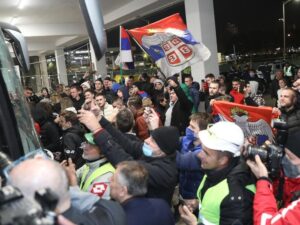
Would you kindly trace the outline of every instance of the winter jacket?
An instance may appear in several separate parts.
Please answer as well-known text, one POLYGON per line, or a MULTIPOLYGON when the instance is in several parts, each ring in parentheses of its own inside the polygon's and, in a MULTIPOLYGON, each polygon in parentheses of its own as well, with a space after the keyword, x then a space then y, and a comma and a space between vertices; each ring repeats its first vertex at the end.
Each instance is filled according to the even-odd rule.
POLYGON ((252 224, 253 200, 254 195, 253 190, 255 188, 254 184, 255 182, 249 170, 244 162, 239 162, 239 158, 233 158, 230 163, 226 168, 219 170, 215 171, 210 170, 205 172, 205 178, 200 185, 197 193, 201 207, 199 213, 199 218, 203 215, 201 210, 210 211, 210 207, 213 207, 218 200, 220 201, 219 214, 215 211, 212 211, 213 214, 210 216, 218 220, 220 225, 244 224, 242 225, 252 224), (215 193, 215 196, 212 195, 214 204, 211 204, 206 201, 206 194, 212 194, 208 191, 213 189, 217 186, 223 182, 227 182, 225 183, 226 189, 222 188, 223 193, 215 193), (224 195, 224 198, 219 199, 217 198, 224 195))
POLYGON ((185 130, 187 126, 188 128, 189 122, 189 117, 191 114, 193 106, 193 104, 188 98, 183 91, 180 86, 177 86, 174 90, 178 98, 178 99, 173 108, 171 116, 171 126, 173 126, 177 127, 179 131, 181 136, 185 135, 185 130))
POLYGON ((275 78, 276 79, 272 80, 270 87, 270 92, 271 96, 273 99, 277 99, 278 97, 277 93, 278 89, 280 89, 279 85, 279 81, 275 78))
POLYGON ((207 113, 212 113, 212 108, 210 104, 210 101, 213 99, 215 99, 219 97, 224 96, 220 93, 216 93, 218 94, 211 96, 212 95, 208 95, 205 99, 205 109, 207 113))
POLYGON ((160 199, 149 198, 141 197, 134 197, 127 200, 121 204, 125 212, 127 220, 127 224, 130 225, 174 225, 175 223, 172 213, 168 204, 164 201, 160 199))
POLYGON ((300 212, 300 199, 297 200, 288 205, 287 207, 280 210, 277 209, 277 203, 275 198, 273 194, 272 185, 269 180, 263 179, 259 179, 256 185, 256 192, 254 200, 254 225, 277 225, 292 224, 294 225, 299 224, 300 212))
POLYGON ((289 134, 297 131, 300 130, 300 109, 292 108, 294 109, 288 110, 290 111, 281 110, 282 112, 281 117, 285 122, 286 120, 288 131, 289 134))
POLYGON ((75 163, 76 167, 77 168, 81 167, 84 163, 84 159, 83 161, 82 156, 83 151, 80 147, 82 143, 83 141, 84 143, 84 137, 83 139, 84 132, 83 128, 78 124, 76 124, 72 126, 72 127, 65 130, 63 132, 61 143, 61 148, 60 148, 63 154, 63 159, 72 158, 73 162, 75 163))
POLYGON ((200 97, 199 88, 198 89, 197 86, 199 87, 199 84, 197 85, 196 86, 195 81, 190 88, 189 86, 189 91, 191 98, 192 96, 193 104, 193 112, 198 112, 198 108, 200 101, 200 97))
POLYGON ((84 96, 80 94, 80 96, 79 100, 77 100, 71 97, 72 103, 73 101, 73 106, 77 111, 81 109, 82 105, 83 105, 85 100, 84 96))
POLYGON ((204 175, 204 173, 201 167, 201 162, 197 155, 202 149, 200 145, 198 146, 194 146, 193 141, 193 137, 187 136, 183 137, 181 145, 182 145, 180 152, 177 153, 176 158, 177 167, 179 170, 179 192, 181 196, 185 199, 192 199, 196 198, 196 193, 200 183, 204 175))
POLYGON ((293 165, 290 161, 285 155, 282 159, 281 164, 282 168, 281 175, 276 179, 272 179, 273 183, 274 193, 277 199, 277 201, 281 201, 282 205, 282 207, 287 207, 290 203, 291 201, 295 199, 295 197, 300 196, 300 179, 298 170, 297 166, 293 165))
POLYGON ((135 116, 135 129, 137 137, 143 140, 147 139, 149 136, 148 127, 144 117, 143 116, 144 110, 143 108, 139 110, 135 116))
POLYGON ((54 152, 58 150, 59 150, 59 132, 57 126, 51 121, 46 121, 40 124, 40 138, 44 148, 54 152))
POLYGON ((91 205, 89 209, 83 212, 71 205, 69 209, 62 213, 63 216, 68 219, 74 223, 78 225, 127 225, 126 220, 126 216, 124 211, 120 204, 116 202, 107 200, 100 199, 91 205))
POLYGON ((176 154, 168 155, 164 157, 147 157, 143 155, 142 150, 144 141, 133 141, 128 138, 121 132, 115 128, 103 117, 100 121, 101 126, 104 128, 101 132, 97 133, 94 137, 96 144, 101 147, 102 152, 107 158, 114 167, 120 162, 127 160, 140 159, 139 162, 144 165, 147 170, 149 174, 148 189, 147 197, 157 198, 161 198, 165 200, 170 204, 177 181, 176 154))

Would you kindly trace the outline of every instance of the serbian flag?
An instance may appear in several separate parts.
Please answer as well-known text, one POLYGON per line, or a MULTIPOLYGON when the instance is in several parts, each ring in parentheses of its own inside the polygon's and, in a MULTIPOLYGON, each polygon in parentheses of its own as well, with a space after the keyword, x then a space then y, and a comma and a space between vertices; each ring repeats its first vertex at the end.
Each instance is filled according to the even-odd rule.
POLYGON ((235 103, 222 101, 215 101, 213 105, 213 115, 218 116, 220 120, 234 122, 243 130, 245 137, 251 136, 256 137, 261 141, 258 142, 264 142, 266 139, 273 140, 273 133, 271 127, 271 123, 273 118, 272 107, 254 107, 235 103))
POLYGON ((134 69, 134 66, 132 54, 130 41, 129 36, 125 29, 121 26, 120 27, 120 52, 115 61, 115 63, 125 70, 128 69, 134 69))
POLYGON ((204 61, 208 59, 211 54, 208 48, 201 43, 196 41, 188 30, 182 19, 178 13, 143 27, 132 29, 128 31, 135 40, 152 58, 156 64, 167 77, 178 73, 187 67, 199 61, 204 61))

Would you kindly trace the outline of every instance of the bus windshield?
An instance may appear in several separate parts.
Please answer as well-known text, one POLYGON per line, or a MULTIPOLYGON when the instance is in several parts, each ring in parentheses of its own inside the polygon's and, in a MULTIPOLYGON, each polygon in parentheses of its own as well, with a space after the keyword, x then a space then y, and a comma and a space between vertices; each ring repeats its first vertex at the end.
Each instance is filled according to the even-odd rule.
MULTIPOLYGON (((20 79, 17 75, 14 67, 12 61, 8 48, 7 44, 6 44, 2 33, 0 30, 0 68, 6 87, 14 113, 17 122, 18 128, 22 143, 24 152, 25 154, 30 151, 36 150, 41 148, 37 135, 35 131, 29 109, 27 104, 23 93, 23 89, 21 85, 20 79)), ((0 106, 1 108, 6 106, 0 106)))

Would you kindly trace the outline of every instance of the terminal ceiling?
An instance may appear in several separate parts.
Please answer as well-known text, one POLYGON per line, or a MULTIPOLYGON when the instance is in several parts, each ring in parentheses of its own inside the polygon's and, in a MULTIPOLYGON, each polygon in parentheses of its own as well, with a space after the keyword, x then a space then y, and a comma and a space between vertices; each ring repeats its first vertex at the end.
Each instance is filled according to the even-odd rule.
MULTIPOLYGON (((87 39, 87 33, 83 19, 80 10, 78 0, 0 0, 0 21, 14 24, 19 28, 24 35, 28 43, 28 47, 31 55, 37 55, 49 53, 58 48, 63 48, 81 41, 87 39)), ((106 29, 114 27, 135 19, 139 18, 182 1, 184 0, 99 0, 101 3, 105 26, 106 29)))

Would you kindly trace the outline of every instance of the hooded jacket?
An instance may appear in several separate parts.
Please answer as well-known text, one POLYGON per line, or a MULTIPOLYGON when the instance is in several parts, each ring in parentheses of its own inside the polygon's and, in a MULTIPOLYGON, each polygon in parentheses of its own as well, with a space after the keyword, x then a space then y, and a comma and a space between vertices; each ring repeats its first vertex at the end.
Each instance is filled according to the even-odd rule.
POLYGON ((83 151, 80 147, 82 143, 83 141, 84 143, 84 131, 80 124, 76 124, 71 127, 63 131, 61 146, 61 148, 64 154, 63 158, 67 159, 65 158, 71 157, 77 168, 81 167, 84 163, 84 159, 83 161, 82 156, 83 151), (67 155, 69 153, 65 150, 75 150, 74 154, 67 155))

